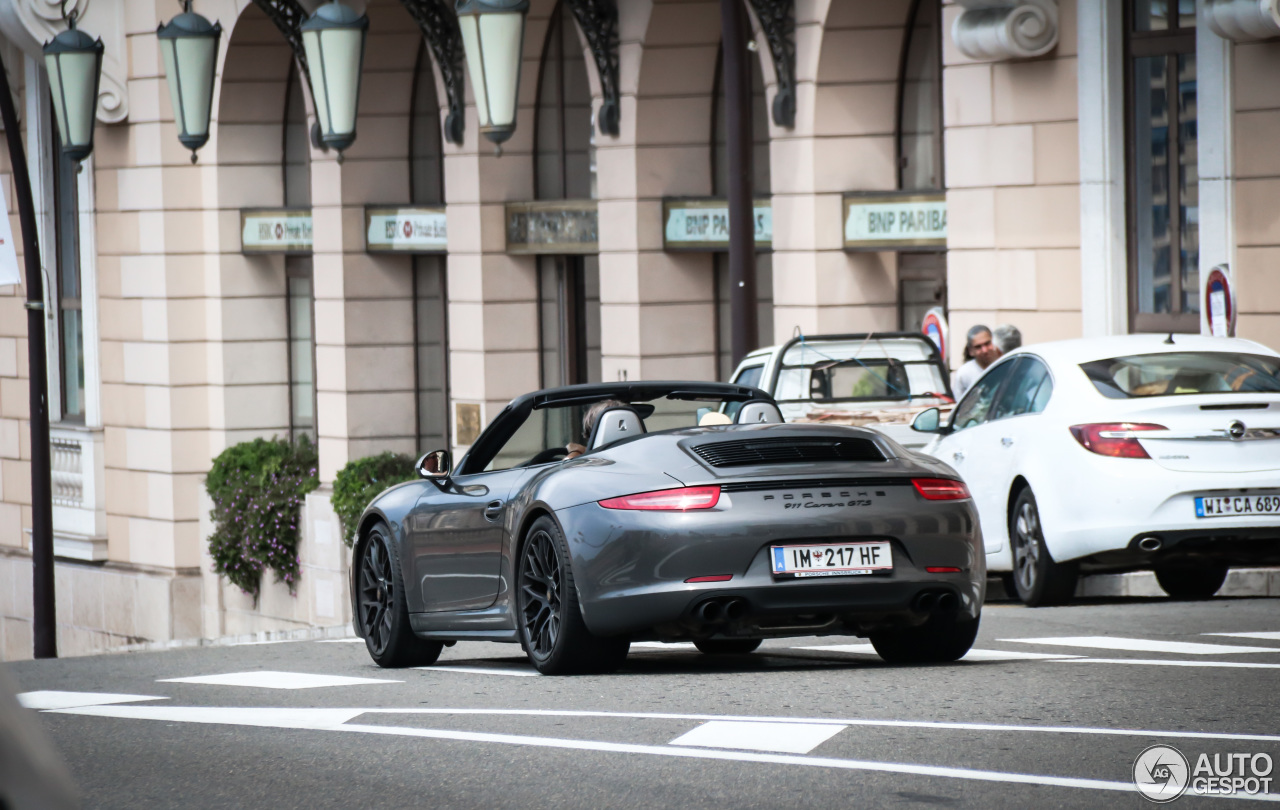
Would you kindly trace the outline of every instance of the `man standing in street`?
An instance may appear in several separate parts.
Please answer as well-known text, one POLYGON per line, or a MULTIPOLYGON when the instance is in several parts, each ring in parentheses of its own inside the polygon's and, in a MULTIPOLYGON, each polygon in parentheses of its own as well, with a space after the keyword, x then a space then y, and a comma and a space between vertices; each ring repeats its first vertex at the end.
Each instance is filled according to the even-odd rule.
POLYGON ((967 332, 967 355, 971 358, 958 370, 953 388, 956 399, 958 402, 981 376, 989 366, 1001 356, 1002 352, 994 343, 991 330, 986 325, 975 325, 967 332))

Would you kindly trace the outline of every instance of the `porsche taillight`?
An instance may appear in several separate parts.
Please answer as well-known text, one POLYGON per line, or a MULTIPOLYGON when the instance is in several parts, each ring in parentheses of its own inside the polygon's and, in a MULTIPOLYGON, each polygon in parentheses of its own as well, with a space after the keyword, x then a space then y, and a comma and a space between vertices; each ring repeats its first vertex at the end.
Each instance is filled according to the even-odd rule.
POLYGON ((599 501, 599 505, 607 509, 660 511, 684 511, 709 509, 717 505, 720 494, 720 486, 696 486, 646 492, 599 501))
POLYGON ((1149 455, 1138 440, 1137 434, 1144 431, 1167 430, 1163 425, 1144 423, 1098 423, 1072 426, 1069 431, 1084 448, 1094 453, 1111 457, 1149 459, 1149 455))
POLYGON ((930 500, 959 500, 971 498, 969 490, 963 482, 957 480, 936 478, 912 478, 912 483, 918 493, 924 498, 930 500))

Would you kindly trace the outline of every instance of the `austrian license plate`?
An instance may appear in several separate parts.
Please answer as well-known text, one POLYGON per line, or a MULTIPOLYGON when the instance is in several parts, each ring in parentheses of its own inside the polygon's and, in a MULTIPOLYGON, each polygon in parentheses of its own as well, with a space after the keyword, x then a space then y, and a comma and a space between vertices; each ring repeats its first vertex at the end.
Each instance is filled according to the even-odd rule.
POLYGON ((775 576, 798 578, 838 576, 868 575, 892 570, 893 564, 890 543, 883 541, 834 544, 820 544, 771 546, 772 571, 775 576))
POLYGON ((1252 516, 1271 516, 1280 515, 1280 493, 1222 496, 1204 496, 1195 498, 1195 510, 1197 518, 1252 516))

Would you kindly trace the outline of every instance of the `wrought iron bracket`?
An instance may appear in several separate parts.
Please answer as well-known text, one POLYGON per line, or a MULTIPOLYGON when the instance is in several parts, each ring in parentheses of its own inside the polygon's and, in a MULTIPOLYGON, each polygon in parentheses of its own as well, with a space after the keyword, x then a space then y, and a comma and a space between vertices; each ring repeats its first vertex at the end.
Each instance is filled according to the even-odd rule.
POLYGON ((445 87, 449 109, 444 126, 444 137, 448 142, 459 145, 463 143, 465 124, 465 56, 459 27, 456 16, 448 8, 448 0, 401 0, 402 4, 417 23, 433 53, 445 87))
POLYGON ((598 117, 599 130, 603 134, 614 136, 619 135, 620 110, 618 12, 615 0, 567 0, 582 31, 586 37, 595 62, 601 85, 603 100, 598 117))
POLYGON ((787 128, 794 128, 796 109, 796 57, 794 0, 748 0, 765 34, 774 64, 777 81, 777 89, 772 108, 772 115, 775 125, 787 128))
POLYGON ((282 34, 292 50, 299 67, 306 79, 306 85, 310 87, 309 69, 299 27, 310 16, 305 8, 296 0, 253 0, 254 4, 261 9, 282 34))

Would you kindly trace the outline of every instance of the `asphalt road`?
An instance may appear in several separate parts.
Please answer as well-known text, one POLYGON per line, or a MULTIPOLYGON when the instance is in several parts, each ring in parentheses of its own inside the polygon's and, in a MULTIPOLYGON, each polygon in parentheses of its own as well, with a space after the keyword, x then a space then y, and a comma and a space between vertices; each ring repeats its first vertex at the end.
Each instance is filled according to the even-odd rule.
MULTIPOLYGON (((1271 599, 1220 599, 1198 603, 1163 599, 1087 600, 1069 607, 1033 610, 1010 604, 987 605, 975 653, 959 664, 889 667, 854 637, 773 640, 752 655, 712 657, 683 647, 634 646, 623 671, 606 677, 537 677, 513 645, 459 643, 431 669, 379 670, 358 641, 307 641, 198 648, 3 665, 62 752, 89 807, 114 808, 553 808, 1044 807, 1151 807, 1133 786, 1134 758, 1154 743, 1175 746, 1195 769, 1200 754, 1265 753, 1280 766, 1280 604, 1271 599)), ((1187 794, 1171 806, 1218 806, 1227 800, 1187 794)))

